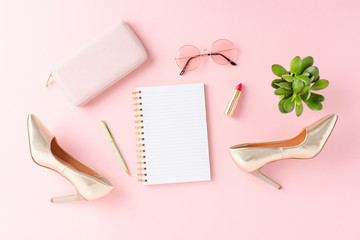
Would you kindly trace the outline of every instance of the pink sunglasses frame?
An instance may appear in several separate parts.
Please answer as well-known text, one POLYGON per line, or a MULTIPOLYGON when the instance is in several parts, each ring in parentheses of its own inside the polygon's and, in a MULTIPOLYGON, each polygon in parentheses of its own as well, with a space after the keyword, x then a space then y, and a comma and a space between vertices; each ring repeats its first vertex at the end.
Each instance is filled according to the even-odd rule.
MULTIPOLYGON (((199 57, 199 61, 201 61, 201 57, 205 55, 207 56, 211 56, 215 55, 222 56, 228 63, 234 66, 238 65, 234 62, 236 60, 237 56, 237 49, 233 43, 229 40, 225 39, 219 39, 215 41, 212 43, 211 48, 219 41, 227 41, 234 47, 231 49, 226 49, 221 51, 232 50, 236 51, 235 52, 235 57, 234 55, 233 59, 230 59, 223 54, 218 51, 214 52, 207 52, 207 50, 205 48, 201 54, 201 52, 198 48, 192 45, 185 45, 179 48, 177 52, 175 60, 178 66, 182 69, 180 73, 180 75, 182 75, 186 72, 184 71, 192 71, 187 69, 186 69, 191 60, 195 59, 195 58, 199 57), (178 57, 179 53, 180 52, 182 48, 187 47, 187 46, 192 47, 198 51, 200 53, 199 54, 189 57, 185 57, 188 58, 189 58, 183 67, 178 63, 178 59, 182 59, 178 57)), ((217 62, 212 58, 213 61, 218 64, 223 65, 223 64, 217 62)), ((194 69, 191 70, 195 70, 198 66, 194 69)))

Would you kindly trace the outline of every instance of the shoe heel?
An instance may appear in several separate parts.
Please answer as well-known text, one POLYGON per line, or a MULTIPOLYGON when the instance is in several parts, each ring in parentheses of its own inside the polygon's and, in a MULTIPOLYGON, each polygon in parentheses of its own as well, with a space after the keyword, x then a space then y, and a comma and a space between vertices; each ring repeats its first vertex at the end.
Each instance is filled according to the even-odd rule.
POLYGON ((51 198, 50 200, 52 203, 61 202, 71 201, 86 200, 79 194, 75 194, 77 195, 72 195, 60 197, 51 198))
POLYGON ((270 184, 276 188, 280 190, 282 188, 281 185, 280 185, 269 178, 260 172, 260 169, 257 169, 257 170, 250 172, 249 173, 261 179, 270 184))

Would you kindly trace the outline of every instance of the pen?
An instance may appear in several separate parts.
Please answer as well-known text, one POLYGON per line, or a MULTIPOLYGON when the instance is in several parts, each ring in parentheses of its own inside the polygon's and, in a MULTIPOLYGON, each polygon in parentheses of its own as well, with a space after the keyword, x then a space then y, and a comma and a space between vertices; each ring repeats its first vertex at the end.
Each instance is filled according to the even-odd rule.
POLYGON ((110 141, 110 142, 115 150, 115 151, 121 162, 127 174, 130 175, 129 171, 126 165, 116 144, 108 127, 106 123, 102 119, 101 123, 106 133, 107 134, 110 141))

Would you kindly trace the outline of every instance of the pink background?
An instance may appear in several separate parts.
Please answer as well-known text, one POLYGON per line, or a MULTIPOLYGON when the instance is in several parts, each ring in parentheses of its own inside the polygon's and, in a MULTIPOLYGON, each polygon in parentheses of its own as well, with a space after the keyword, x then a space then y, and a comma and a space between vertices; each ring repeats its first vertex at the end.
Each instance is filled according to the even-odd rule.
POLYGON ((279 1, 120 1, 2 1, 0 5, 0 31, 1 120, 0 129, 1 166, 0 235, 4 239, 359 239, 360 231, 358 219, 360 198, 359 123, 358 93, 359 89, 360 18, 358 1, 279 1), (131 91, 136 87, 192 83, 205 82, 212 181, 208 182, 176 184, 145 187, 137 182, 134 123, 131 91), (84 107, 76 107, 69 104, 55 83, 46 89, 44 84, 52 67, 121 18, 127 21, 139 36, 149 53, 149 60, 143 67, 84 107), (30 157, 26 129, 27 113, 34 113, 41 119, 67 151, 104 174, 117 186, 107 197, 97 201, 51 204, 48 198, 75 193, 74 187, 61 176, 34 164, 30 157), (265 167, 263 171, 284 186, 281 191, 239 170, 228 155, 228 147, 237 143, 278 140, 292 137, 304 127, 329 113, 337 113, 340 118, 331 137, 319 156, 309 161, 293 160, 281 161, 265 167), (321 92, 325 96, 324 109, 315 113, 306 107, 302 116, 297 118, 294 112, 285 116, 276 109, 278 100, 269 84, 274 78, 270 68, 274 62, 288 67, 291 58, 297 55, 314 57, 322 77, 330 81, 330 86, 321 92), (180 70, 173 60, 178 47, 187 44, 209 49, 212 42, 220 38, 230 39, 239 48, 238 67, 220 66, 205 58, 200 68, 179 77, 180 70), (100 124, 101 118, 107 121, 130 169, 131 177, 125 174, 100 124), (239 81, 245 85, 237 115, 230 119, 222 115, 228 100, 239 81))

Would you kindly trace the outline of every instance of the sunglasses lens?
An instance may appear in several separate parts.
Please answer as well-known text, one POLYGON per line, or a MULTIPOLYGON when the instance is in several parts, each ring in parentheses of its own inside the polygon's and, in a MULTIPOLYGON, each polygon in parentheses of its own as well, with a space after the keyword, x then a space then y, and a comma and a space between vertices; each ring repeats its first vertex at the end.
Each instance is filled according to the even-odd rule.
POLYGON ((188 70, 190 71, 196 69, 200 64, 200 52, 196 47, 189 45, 187 45, 180 48, 177 53, 176 58, 177 65, 182 69, 186 66, 185 70, 187 71, 188 70))
POLYGON ((231 41, 225 39, 221 39, 214 42, 211 48, 211 56, 214 62, 215 62, 222 65, 229 64, 229 63, 228 59, 232 61, 235 61, 237 56, 237 52, 235 47, 231 41))

